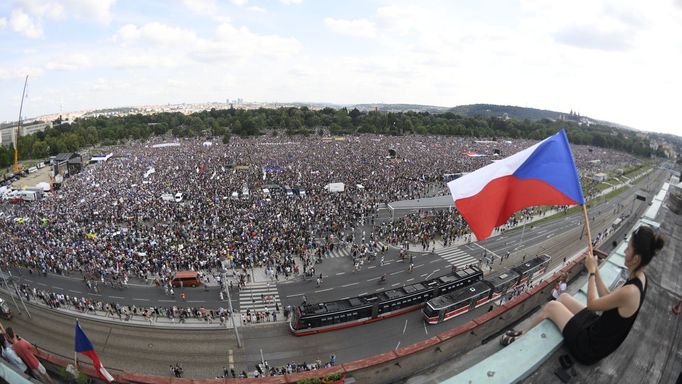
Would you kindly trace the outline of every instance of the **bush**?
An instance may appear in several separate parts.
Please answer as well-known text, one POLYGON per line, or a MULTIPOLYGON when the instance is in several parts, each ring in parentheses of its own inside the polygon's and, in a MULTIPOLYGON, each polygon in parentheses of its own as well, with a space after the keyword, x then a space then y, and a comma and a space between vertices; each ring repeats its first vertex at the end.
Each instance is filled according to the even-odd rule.
POLYGON ((334 382, 338 381, 342 379, 342 377, 340 373, 337 373, 333 374, 326 376, 324 380, 327 382, 334 382))

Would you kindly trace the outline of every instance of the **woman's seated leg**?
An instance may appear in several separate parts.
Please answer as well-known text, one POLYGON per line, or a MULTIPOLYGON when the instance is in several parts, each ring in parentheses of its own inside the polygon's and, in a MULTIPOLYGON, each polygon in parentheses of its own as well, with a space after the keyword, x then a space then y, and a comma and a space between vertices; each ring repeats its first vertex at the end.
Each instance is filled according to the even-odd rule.
POLYGON ((576 314, 585 308, 586 306, 582 303, 569 294, 567 293, 563 293, 559 296, 558 301, 564 305, 568 310, 574 314, 576 314))

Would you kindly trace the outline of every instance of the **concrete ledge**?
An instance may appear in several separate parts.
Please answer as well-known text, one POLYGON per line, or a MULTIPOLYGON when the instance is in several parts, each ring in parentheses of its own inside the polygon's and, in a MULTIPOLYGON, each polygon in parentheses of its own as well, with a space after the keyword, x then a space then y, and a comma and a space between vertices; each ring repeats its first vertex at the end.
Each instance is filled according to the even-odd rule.
POLYGON ((433 337, 395 350, 396 355, 400 357, 406 356, 435 346, 441 342, 437 335, 433 337))
POLYGON ((358 370, 389 362, 397 358, 397 354, 393 351, 390 351, 385 353, 360 360, 355 361, 350 363, 342 364, 342 366, 345 370, 349 372, 358 370))
POLYGON ((476 322, 472 320, 460 326, 446 331, 436 336, 441 342, 446 341, 454 337, 468 332, 473 329, 477 326, 476 322))
POLYGON ((533 372, 545 361, 546 357, 550 355, 561 346, 561 342, 557 343, 562 337, 557 328, 551 321, 546 320, 521 337, 512 344, 474 366, 443 382, 444 384, 467 383, 515 383, 526 377, 533 372))

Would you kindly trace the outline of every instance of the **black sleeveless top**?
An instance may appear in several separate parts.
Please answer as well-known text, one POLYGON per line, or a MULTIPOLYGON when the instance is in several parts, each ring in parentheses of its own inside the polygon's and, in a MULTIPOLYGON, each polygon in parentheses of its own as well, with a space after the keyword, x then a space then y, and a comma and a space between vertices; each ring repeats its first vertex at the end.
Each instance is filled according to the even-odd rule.
POLYGON ((646 289, 643 289, 641 281, 636 276, 625 282, 623 286, 633 284, 640 290, 640 302, 636 312, 629 317, 623 318, 618 312, 618 308, 614 308, 605 312, 594 322, 585 329, 591 350, 590 353, 594 358, 601 359, 617 349, 625 339, 629 333, 635 321, 640 310, 645 297, 646 289))

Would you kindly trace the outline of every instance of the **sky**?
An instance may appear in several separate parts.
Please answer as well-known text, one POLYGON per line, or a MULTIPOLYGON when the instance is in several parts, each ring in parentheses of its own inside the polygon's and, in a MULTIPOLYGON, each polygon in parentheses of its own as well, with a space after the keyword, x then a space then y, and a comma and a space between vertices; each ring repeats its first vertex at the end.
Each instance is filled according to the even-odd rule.
POLYGON ((502 104, 574 112, 648 131, 681 134, 679 96, 682 86, 682 0, 641 1, 637 0, 547 0, 493 1, 265 0, 0 0, 0 121, 17 120, 24 77, 30 75, 23 116, 30 117, 63 111, 171 103, 221 102, 237 99, 265 102, 398 103, 450 106, 478 103, 502 104))

